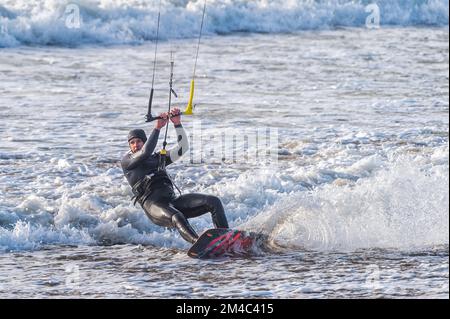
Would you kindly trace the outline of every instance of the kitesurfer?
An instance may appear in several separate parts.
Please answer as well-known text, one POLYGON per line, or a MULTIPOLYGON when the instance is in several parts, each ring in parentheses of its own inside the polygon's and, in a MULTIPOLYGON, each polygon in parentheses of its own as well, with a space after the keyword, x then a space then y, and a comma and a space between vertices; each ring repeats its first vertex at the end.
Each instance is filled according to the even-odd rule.
POLYGON ((206 213, 211 213, 214 226, 218 228, 229 228, 223 205, 218 197, 197 193, 176 196, 173 183, 166 171, 166 166, 170 165, 182 157, 189 149, 189 141, 181 122, 181 111, 176 108, 167 113, 160 114, 155 127, 148 139, 144 130, 136 129, 129 132, 128 139, 130 150, 122 159, 121 163, 124 174, 133 191, 135 202, 139 202, 149 219, 157 225, 170 228, 176 228, 186 241, 193 243, 198 239, 198 235, 189 223, 187 219, 198 217, 206 213), (161 129, 168 125, 169 119, 174 124, 178 138, 178 145, 167 151, 167 156, 162 156, 160 152, 155 152, 161 129), (163 158, 166 163, 161 163, 163 158))

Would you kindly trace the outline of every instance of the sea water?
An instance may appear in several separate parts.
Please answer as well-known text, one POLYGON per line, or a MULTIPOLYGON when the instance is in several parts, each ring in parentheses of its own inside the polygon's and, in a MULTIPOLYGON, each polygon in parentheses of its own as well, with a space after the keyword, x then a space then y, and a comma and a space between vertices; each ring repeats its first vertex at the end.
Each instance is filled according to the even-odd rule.
MULTIPOLYGON (((153 68, 158 1, 19 1, 1 0, 0 11, 0 298, 68 297, 161 298, 448 298, 449 188, 449 84, 448 1, 378 1, 379 25, 372 25, 369 16, 375 12, 369 1, 209 1, 196 73, 195 116, 182 118, 191 139, 191 151, 168 171, 184 193, 197 192, 219 196, 225 206, 230 227, 267 234, 267 247, 250 257, 198 261, 185 255, 189 245, 174 231, 153 225, 140 208, 131 202, 132 192, 121 171, 120 160, 128 148, 126 136, 129 129, 141 127, 150 134, 153 124, 144 123, 153 68), (269 160, 248 157, 249 142, 260 129, 270 135, 269 160), (220 143, 230 136, 245 143, 220 143), (230 158, 222 158, 222 154, 235 154, 230 158)), ((171 51, 175 54, 174 86, 179 97, 172 102, 183 109, 188 99, 203 1, 162 1, 160 40, 156 66, 154 114, 167 110, 171 51)), ((209 214, 190 221, 199 233, 213 226, 209 214)), ((169 131, 169 146, 177 140, 172 127, 169 131)))

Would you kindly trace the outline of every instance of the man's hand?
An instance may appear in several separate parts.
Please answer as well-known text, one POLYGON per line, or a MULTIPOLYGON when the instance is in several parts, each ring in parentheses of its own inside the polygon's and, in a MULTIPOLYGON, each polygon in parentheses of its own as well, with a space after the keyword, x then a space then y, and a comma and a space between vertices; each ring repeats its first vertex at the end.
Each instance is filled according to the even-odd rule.
POLYGON ((170 111, 171 117, 170 119, 175 126, 180 125, 181 125, 181 112, 179 108, 174 108, 171 112, 170 111))
POLYGON ((162 118, 160 119, 158 119, 156 125, 156 129, 160 130, 167 125, 168 121, 168 113, 162 113, 158 116, 162 118))

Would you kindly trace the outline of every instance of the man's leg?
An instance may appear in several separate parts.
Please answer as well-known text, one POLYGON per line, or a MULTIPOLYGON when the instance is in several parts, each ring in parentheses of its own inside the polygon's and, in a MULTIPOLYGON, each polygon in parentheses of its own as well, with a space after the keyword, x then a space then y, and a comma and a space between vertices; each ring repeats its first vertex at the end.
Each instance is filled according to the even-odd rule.
POLYGON ((201 194, 189 194, 185 195, 182 195, 172 202, 174 207, 179 211, 183 213, 186 218, 193 218, 198 217, 206 213, 211 213, 213 222, 216 228, 229 228, 223 205, 221 201, 218 197, 201 194))
POLYGON ((158 203, 147 201, 142 205, 144 210, 152 222, 159 226, 172 228, 175 227, 179 232, 184 239, 192 244, 195 243, 199 236, 196 233, 183 214, 183 213, 176 209, 172 204, 168 203, 158 203))

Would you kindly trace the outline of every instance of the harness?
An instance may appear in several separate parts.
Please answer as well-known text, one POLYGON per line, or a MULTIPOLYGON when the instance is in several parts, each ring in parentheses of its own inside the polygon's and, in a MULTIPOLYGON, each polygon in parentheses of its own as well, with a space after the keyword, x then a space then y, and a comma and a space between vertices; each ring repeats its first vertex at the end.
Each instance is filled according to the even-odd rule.
POLYGON ((132 188, 133 195, 132 199, 134 206, 138 202, 142 204, 149 198, 156 189, 164 188, 164 187, 173 189, 174 186, 182 196, 182 193, 178 186, 173 182, 171 178, 168 174, 166 170, 160 167, 156 173, 151 174, 147 175, 134 185, 132 188))
POLYGON ((138 202, 142 204, 147 200, 150 195, 155 191, 155 189, 167 187, 173 189, 173 183, 170 178, 165 171, 163 172, 158 172, 153 174, 147 175, 134 185, 132 189, 133 195, 132 200, 134 200, 134 206, 138 202))

